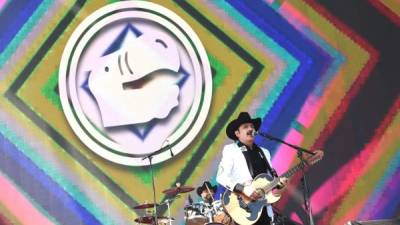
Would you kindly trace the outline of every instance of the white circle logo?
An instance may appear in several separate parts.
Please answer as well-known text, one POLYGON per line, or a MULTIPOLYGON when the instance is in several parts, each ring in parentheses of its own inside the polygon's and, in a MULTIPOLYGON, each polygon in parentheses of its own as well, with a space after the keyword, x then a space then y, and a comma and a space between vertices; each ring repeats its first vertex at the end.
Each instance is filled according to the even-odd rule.
POLYGON ((75 133, 83 143, 96 153, 106 159, 119 164, 135 166, 148 165, 148 161, 141 158, 155 152, 152 162, 157 163, 165 161, 185 149, 198 134, 204 123, 210 107, 212 94, 212 81, 210 65, 205 50, 198 37, 186 22, 171 11, 157 4, 140 1, 128 1, 110 4, 96 11, 85 19, 77 28, 69 39, 62 56, 59 74, 59 90, 63 110, 70 125, 75 133))

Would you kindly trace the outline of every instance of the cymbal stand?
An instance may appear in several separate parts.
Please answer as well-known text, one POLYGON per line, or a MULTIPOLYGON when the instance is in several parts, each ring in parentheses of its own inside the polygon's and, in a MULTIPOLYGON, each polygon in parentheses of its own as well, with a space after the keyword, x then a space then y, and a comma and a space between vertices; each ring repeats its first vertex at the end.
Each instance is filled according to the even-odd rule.
POLYGON ((151 174, 152 182, 153 193, 154 209, 154 213, 155 223, 153 224, 158 225, 158 217, 157 208, 156 191, 155 187, 154 176, 152 162, 152 156, 150 156, 148 157, 149 161, 151 174))
MULTIPOLYGON (((155 225, 158 225, 157 205, 156 194, 156 192, 154 178, 153 168, 152 161, 153 156, 158 154, 162 152, 166 149, 170 148, 169 146, 165 146, 154 152, 142 158, 142 160, 148 159, 149 160, 149 164, 150 168, 152 181, 153 195, 154 207, 155 221, 155 225)), ((163 145, 165 142, 164 140, 163 145)))
POLYGON ((165 202, 159 205, 165 204, 167 205, 168 215, 169 225, 172 225, 171 209, 170 206, 172 201, 175 199, 180 197, 180 195, 177 195, 171 198, 165 199, 167 200, 163 201, 165 202))

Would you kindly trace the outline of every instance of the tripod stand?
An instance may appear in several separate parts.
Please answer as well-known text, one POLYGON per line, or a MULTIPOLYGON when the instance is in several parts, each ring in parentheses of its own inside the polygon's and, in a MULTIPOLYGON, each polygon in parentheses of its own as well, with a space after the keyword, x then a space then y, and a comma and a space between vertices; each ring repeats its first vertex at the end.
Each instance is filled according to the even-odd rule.
MULTIPOLYGON (((155 185, 153 168, 152 161, 153 156, 154 156, 162 152, 167 149, 170 149, 170 145, 168 144, 167 146, 163 147, 156 151, 142 158, 142 160, 144 160, 148 159, 149 161, 150 170, 151 174, 152 182, 153 195, 154 209, 155 225, 158 225, 158 220, 157 205, 156 192, 155 185)), ((171 152, 172 154, 172 151, 171 152)))

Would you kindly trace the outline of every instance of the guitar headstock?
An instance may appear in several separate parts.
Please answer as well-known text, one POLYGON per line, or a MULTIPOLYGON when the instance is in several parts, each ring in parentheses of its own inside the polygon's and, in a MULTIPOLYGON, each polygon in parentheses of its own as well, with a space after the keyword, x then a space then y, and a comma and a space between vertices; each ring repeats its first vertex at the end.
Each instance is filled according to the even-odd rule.
POLYGON ((317 150, 313 152, 316 154, 312 155, 311 155, 305 159, 305 160, 308 165, 312 165, 319 161, 323 158, 324 152, 321 150, 317 150))

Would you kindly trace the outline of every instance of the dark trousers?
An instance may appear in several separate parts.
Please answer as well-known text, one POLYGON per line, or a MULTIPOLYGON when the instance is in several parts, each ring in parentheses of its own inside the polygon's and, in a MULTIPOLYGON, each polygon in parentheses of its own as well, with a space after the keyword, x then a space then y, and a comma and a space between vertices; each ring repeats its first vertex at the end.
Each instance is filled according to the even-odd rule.
POLYGON ((253 224, 255 225, 270 225, 271 221, 271 218, 268 216, 266 208, 264 207, 262 211, 261 215, 259 219, 256 223, 253 224))

